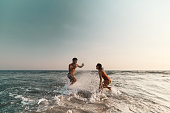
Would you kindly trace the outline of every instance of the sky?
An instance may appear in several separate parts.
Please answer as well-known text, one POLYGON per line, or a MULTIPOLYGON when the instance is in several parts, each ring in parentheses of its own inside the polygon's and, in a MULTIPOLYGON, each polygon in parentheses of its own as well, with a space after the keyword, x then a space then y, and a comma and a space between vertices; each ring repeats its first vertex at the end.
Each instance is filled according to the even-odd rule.
POLYGON ((1 0, 0 3, 0 70, 64 70, 68 69, 68 64, 72 62, 72 57, 77 57, 79 64, 84 63, 85 67, 81 70, 94 70, 97 63, 102 63, 104 69, 113 70, 170 70, 170 0, 49 0, 1 0))

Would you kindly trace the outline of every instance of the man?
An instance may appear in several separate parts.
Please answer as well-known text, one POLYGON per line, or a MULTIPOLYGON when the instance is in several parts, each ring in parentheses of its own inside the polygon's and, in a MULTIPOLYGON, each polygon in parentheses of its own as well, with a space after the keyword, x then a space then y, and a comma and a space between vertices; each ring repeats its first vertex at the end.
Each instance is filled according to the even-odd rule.
POLYGON ((75 70, 77 67, 82 68, 84 66, 83 62, 81 66, 80 67, 77 63, 78 59, 77 58, 73 58, 72 61, 71 65, 70 63, 69 66, 69 72, 67 77, 70 79, 71 85, 73 84, 78 80, 74 77, 75 71, 75 70))

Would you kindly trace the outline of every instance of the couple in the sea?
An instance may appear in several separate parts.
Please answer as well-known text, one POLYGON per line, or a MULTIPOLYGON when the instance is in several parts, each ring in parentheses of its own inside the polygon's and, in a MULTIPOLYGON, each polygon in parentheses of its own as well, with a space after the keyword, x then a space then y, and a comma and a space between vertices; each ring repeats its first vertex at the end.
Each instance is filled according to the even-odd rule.
MULTIPOLYGON (((107 89, 111 90, 111 87, 107 86, 111 83, 111 80, 105 72, 104 69, 103 69, 101 64, 99 62, 96 66, 96 68, 98 71, 100 80, 99 87, 100 90, 104 88, 109 88, 107 89), (104 81, 102 83, 102 77, 104 81)), ((73 58, 72 61, 71 65, 70 63, 69 65, 69 69, 68 78, 70 79, 71 85, 75 83, 77 80, 74 76, 75 72, 75 70, 77 67, 82 68, 84 66, 83 62, 81 66, 77 64, 78 59, 77 58, 73 58)))

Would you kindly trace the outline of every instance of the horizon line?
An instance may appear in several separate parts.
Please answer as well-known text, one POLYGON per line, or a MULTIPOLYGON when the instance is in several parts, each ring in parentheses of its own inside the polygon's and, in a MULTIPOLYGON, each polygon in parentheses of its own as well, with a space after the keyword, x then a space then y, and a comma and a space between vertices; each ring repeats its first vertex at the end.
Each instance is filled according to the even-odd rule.
MULTIPOLYGON (((67 71, 69 70, 60 69, 62 70, 55 69, 57 70, 51 69, 40 69, 42 70, 38 69, 11 69, 13 70, 9 69, 5 69, 1 70, 0 68, 0 71, 67 71)), ((104 69, 107 71, 170 71, 170 68, 169 70, 161 69, 160 70, 156 69, 131 69, 133 70, 129 69, 123 69, 125 70, 121 69, 117 70, 118 69, 104 69)), ((94 70, 87 70, 89 69, 85 70, 81 70, 79 69, 76 71, 98 71, 93 69, 94 70)))

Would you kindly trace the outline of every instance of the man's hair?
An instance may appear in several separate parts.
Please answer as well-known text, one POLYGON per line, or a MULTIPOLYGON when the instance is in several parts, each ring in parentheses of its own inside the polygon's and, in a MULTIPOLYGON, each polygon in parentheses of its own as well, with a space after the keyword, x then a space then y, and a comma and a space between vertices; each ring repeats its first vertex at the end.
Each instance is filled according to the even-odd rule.
POLYGON ((72 59, 73 61, 78 60, 77 58, 74 58, 72 59))
POLYGON ((95 65, 99 67, 99 69, 102 69, 102 64, 98 63, 99 64, 95 65))

